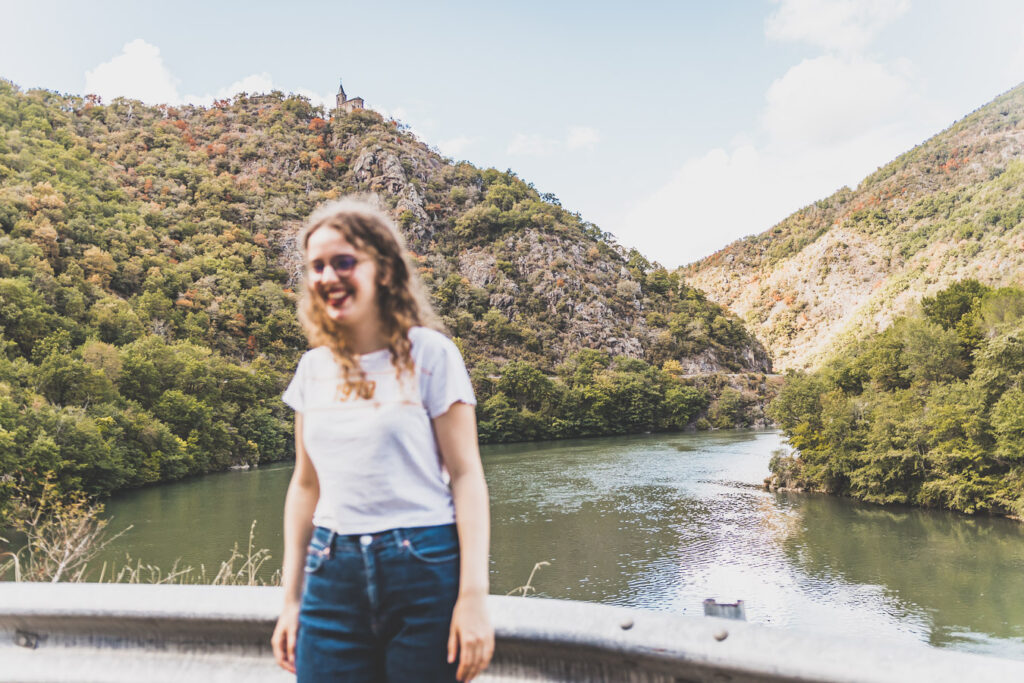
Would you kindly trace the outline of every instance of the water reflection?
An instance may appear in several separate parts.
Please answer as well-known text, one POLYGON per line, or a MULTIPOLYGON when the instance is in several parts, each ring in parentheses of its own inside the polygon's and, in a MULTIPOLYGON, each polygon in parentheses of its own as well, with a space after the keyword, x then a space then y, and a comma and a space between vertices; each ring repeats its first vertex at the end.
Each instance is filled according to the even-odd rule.
MULTIPOLYGON (((533 580, 538 595, 700 615, 702 599, 746 600, 748 621, 804 630, 899 641, 916 641, 1024 658, 1024 541, 1019 524, 1002 519, 981 519, 923 510, 880 508, 825 496, 772 494, 760 488, 773 450, 781 446, 778 434, 770 432, 719 432, 711 433, 612 438, 490 447, 485 450, 485 468, 492 499, 492 591, 503 594, 525 583, 536 561, 550 561, 533 580)), ((113 550, 167 566, 177 557, 209 566, 224 558, 232 543, 245 540, 252 519, 259 519, 257 542, 280 558, 282 503, 291 468, 279 467, 250 472, 232 473, 138 492, 113 500, 107 509, 120 520, 137 525, 113 550)))
POLYGON ((166 571, 177 561, 186 566, 213 568, 215 574, 220 562, 228 559, 232 547, 237 544, 244 552, 253 520, 257 520, 254 542, 256 548, 270 548, 273 556, 263 573, 267 579, 279 566, 283 541, 282 524, 284 494, 293 468, 285 464, 252 471, 214 474, 191 480, 132 491, 113 498, 106 506, 107 516, 113 518, 109 528, 118 532, 131 524, 130 529, 101 555, 100 560, 123 566, 128 555, 133 560, 155 565, 166 571))
POLYGON ((521 584, 537 560, 550 561, 534 581, 540 595, 699 614, 703 598, 746 601, 749 621, 895 641, 917 641, 1024 658, 1024 590, 1020 590, 1024 543, 1018 523, 912 509, 885 509, 822 496, 770 494, 759 487, 778 437, 770 433, 731 433, 660 438, 602 440, 546 445, 531 453, 495 451, 486 461, 495 515, 493 578, 495 589, 503 592, 521 584))
POLYGON ((852 505, 822 496, 789 496, 780 496, 780 503, 798 512, 801 522, 798 533, 792 534, 785 543, 786 558, 818 583, 831 584, 839 580, 846 583, 878 586, 895 610, 927 615, 929 623, 928 641, 938 645, 961 643, 969 649, 991 651, 994 639, 1024 640, 1024 547, 1019 523, 1004 519, 970 518, 954 514, 903 508, 880 508, 852 505))

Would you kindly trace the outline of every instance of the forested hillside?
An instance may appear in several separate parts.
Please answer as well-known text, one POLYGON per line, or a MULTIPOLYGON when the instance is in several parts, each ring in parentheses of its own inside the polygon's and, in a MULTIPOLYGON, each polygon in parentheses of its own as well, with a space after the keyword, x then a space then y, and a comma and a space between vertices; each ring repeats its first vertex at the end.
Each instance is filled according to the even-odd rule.
POLYGON ((376 192, 404 231, 443 320, 464 351, 478 392, 481 436, 491 441, 749 424, 761 419, 769 357, 738 320, 657 264, 618 246, 605 234, 514 175, 444 159, 395 123, 369 110, 323 112, 296 95, 241 96, 208 107, 168 107, 30 91, 0 80, 0 513, 12 487, 52 471, 60 488, 97 494, 183 476, 290 457, 290 414, 278 398, 306 344, 294 317, 299 271, 293 237, 305 214, 322 201, 355 191, 376 192))
POLYGON ((885 328, 896 317, 910 311, 919 300, 960 279, 973 278, 993 287, 1024 283, 1024 86, 1012 90, 867 177, 855 190, 845 189, 797 212, 768 231, 734 243, 684 270, 686 280, 744 319, 770 351, 778 368, 814 367, 835 350, 845 349, 863 336, 885 328))
POLYGON ((919 313, 896 319, 890 327, 834 358, 813 374, 791 374, 771 409, 797 454, 773 459, 772 486, 841 494, 876 503, 903 503, 947 508, 967 513, 985 512, 1024 516, 1024 290, 1012 287, 993 289, 967 279, 924 299, 919 313))

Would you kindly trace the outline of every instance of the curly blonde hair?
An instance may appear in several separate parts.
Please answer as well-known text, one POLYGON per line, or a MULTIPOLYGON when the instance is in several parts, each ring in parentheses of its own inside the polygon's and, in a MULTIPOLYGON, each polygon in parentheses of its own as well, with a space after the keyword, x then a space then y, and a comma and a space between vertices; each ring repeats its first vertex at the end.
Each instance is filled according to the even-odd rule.
POLYGON ((348 198, 324 204, 311 214, 298 235, 297 242, 307 267, 304 271, 302 293, 298 307, 298 316, 311 347, 328 346, 340 367, 345 395, 353 394, 362 398, 372 398, 375 384, 369 381, 350 348, 341 326, 328 316, 325 305, 321 298, 312 294, 308 284, 307 246, 311 235, 320 228, 335 229, 355 248, 373 259, 377 269, 377 302, 393 365, 399 378, 405 372, 412 373, 414 368, 408 332, 413 326, 426 326, 443 331, 416 271, 412 266, 402 237, 394 223, 387 215, 364 199, 348 198))

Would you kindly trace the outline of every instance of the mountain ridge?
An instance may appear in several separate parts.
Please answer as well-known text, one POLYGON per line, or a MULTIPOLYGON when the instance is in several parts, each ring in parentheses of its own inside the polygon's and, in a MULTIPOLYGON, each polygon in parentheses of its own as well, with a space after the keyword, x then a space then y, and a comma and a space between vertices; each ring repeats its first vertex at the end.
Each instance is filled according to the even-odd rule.
POLYGON ((21 89, 0 79, 0 519, 20 476, 37 489, 51 471, 60 490, 98 493, 289 457, 291 414, 278 398, 307 344, 294 315, 302 265, 294 238, 303 220, 321 202, 352 193, 374 193, 400 227, 439 315, 464 353, 477 392, 480 435, 485 442, 763 424, 771 359, 738 319, 635 250, 624 250, 607 235, 512 173, 445 160, 399 125, 370 110, 324 112, 297 95, 242 95, 204 107, 176 107, 21 89))
POLYGON ((888 325, 897 316, 910 312, 922 297, 933 294, 954 280, 972 277, 992 286, 1020 284, 1024 235, 1020 220, 1024 210, 1018 199, 1024 191, 1024 86, 1018 85, 866 177, 855 189, 845 188, 798 211, 763 233, 735 241, 709 257, 679 269, 686 281, 745 320, 772 355, 779 369, 815 367, 834 351, 888 325))

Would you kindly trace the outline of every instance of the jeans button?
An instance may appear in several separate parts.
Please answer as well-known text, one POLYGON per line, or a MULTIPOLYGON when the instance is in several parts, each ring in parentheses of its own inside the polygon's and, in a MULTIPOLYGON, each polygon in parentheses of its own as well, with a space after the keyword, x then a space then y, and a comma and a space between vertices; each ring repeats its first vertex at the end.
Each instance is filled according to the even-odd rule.
POLYGON ((360 543, 364 546, 369 546, 372 542, 372 536, 367 534, 360 537, 360 543))

